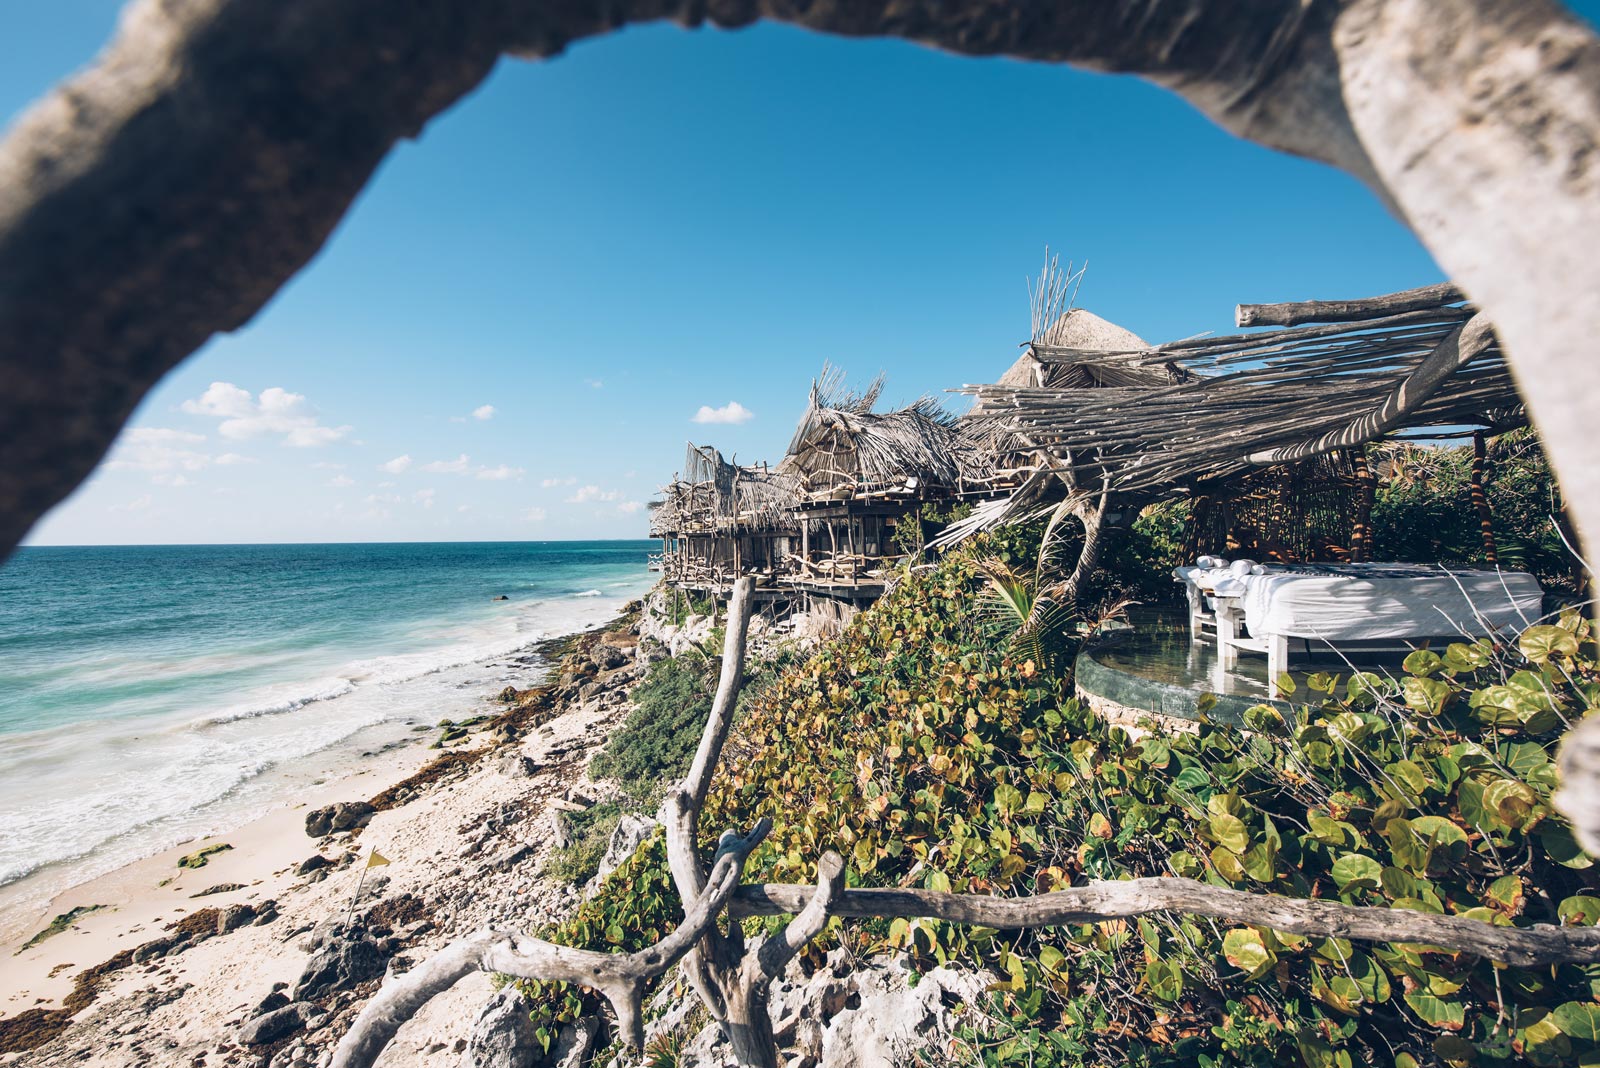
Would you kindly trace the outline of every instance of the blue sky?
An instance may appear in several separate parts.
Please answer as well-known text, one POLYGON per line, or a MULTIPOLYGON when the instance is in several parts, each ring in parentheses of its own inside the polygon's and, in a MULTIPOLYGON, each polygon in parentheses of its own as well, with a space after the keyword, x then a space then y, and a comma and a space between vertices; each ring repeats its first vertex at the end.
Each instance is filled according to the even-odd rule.
MULTIPOLYGON (((1363 187, 1338 172, 1241 142, 1213 126, 1177 98, 1138 80, 1009 61, 961 59, 896 41, 850 41, 762 24, 736 33, 661 26, 626 30, 540 64, 506 60, 482 88, 391 155, 320 256, 242 331, 215 340, 153 390, 107 464, 33 532, 34 544, 285 541, 510 540, 644 536, 647 500, 680 466, 685 440, 706 441, 745 461, 780 457, 813 376, 830 359, 860 383, 886 371, 892 402, 998 376, 1029 332, 1026 280, 1041 267, 1045 246, 1089 267, 1077 303, 1156 341, 1230 328, 1235 302, 1363 296, 1440 280, 1435 263, 1363 187), (697 412, 729 407, 742 422, 696 423, 697 412)), ((97 0, 10 5, 0 18, 0 113, 8 117, 93 56, 113 28, 118 4, 97 0)))

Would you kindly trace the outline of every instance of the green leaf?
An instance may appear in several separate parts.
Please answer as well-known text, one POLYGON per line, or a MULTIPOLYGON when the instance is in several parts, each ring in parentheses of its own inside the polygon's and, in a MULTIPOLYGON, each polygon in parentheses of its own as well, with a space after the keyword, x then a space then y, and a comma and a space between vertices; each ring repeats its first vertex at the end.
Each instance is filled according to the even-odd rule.
POLYGON ((1447 684, 1436 679, 1416 676, 1408 676, 1402 682, 1402 694, 1406 705, 1413 710, 1429 716, 1437 716, 1442 712, 1451 695, 1451 689, 1447 684))
POLYGON ((1594 1043, 1600 1043, 1600 1006, 1593 1002, 1574 1002, 1565 1003, 1555 1008, 1551 1014, 1557 1027, 1566 1035, 1594 1043))
POLYGON ((1509 914, 1516 914, 1520 909, 1525 895, 1521 879, 1513 874, 1497 878, 1487 890, 1485 896, 1509 914))
POLYGON ((1577 843, 1569 826, 1551 821, 1547 821, 1540 829, 1539 835, 1541 843, 1552 860, 1566 867, 1579 870, 1591 867, 1594 861, 1577 843))
POLYGON ((1211 851, 1210 858, 1214 867, 1221 876, 1230 882, 1241 882, 1246 878, 1240 856, 1227 848, 1219 846, 1211 851))
POLYGON ((1431 1026, 1452 1032, 1461 1030, 1464 1022, 1464 1007, 1459 999, 1446 1000, 1420 987, 1404 993, 1404 1000, 1423 1021, 1431 1026))
POLYGON ((1537 742, 1522 742, 1505 746, 1498 754, 1498 758, 1508 771, 1514 776, 1525 780, 1532 774, 1551 763, 1545 748, 1537 742))
POLYGON ((1452 671, 1461 672, 1470 672, 1486 666, 1492 661, 1492 650, 1485 647, 1488 643, 1478 642, 1473 644, 1459 643, 1452 643, 1448 645, 1444 656, 1445 666, 1452 671))
POLYGON ((1536 625, 1526 629, 1518 639, 1518 648, 1527 659, 1541 665, 1554 655, 1562 655, 1570 658, 1577 654, 1579 645, 1577 637, 1569 631, 1561 627, 1548 625, 1536 625))
POLYGON ((1337 687, 1339 680, 1339 675, 1323 672, 1315 672, 1308 676, 1306 683, 1309 689, 1331 695, 1337 687))
POLYGON ((1176 1001, 1182 994, 1184 988, 1182 967, 1176 962, 1157 959, 1147 966, 1145 976, 1150 992, 1156 999, 1168 1002, 1176 1001))
POLYGON ((1584 895, 1576 895, 1564 899, 1559 905, 1557 910, 1559 918, 1566 924, 1593 926, 1600 923, 1600 897, 1584 895))
POLYGON ((1527 819, 1538 802, 1538 798, 1526 784, 1511 779, 1499 779, 1489 784, 1484 791, 1484 806, 1492 812, 1501 824, 1511 829, 1519 829, 1527 819))
POLYGON ((1253 980, 1266 973, 1276 963, 1277 957, 1266 945, 1260 933, 1252 928, 1240 928, 1228 932, 1223 939, 1223 951, 1225 959, 1234 966, 1247 973, 1246 979, 1253 980))
POLYGON ((1427 837, 1416 830, 1411 821, 1401 818, 1394 818, 1387 821, 1383 833, 1388 840, 1395 865, 1418 875, 1425 874, 1432 855, 1432 845, 1427 837))
POLYGON ((1208 822, 1212 836, 1218 844, 1236 854, 1242 855, 1248 850, 1250 842, 1249 832, 1243 821, 1236 816, 1214 812, 1209 815, 1208 822))
POLYGON ((1372 858, 1361 854, 1347 853, 1336 860, 1332 867, 1331 873, 1341 893, 1346 893, 1353 889, 1377 889, 1381 884, 1383 866, 1372 858))
POLYGON ((1424 677, 1430 676, 1436 672, 1443 666, 1444 662, 1438 654, 1426 649, 1418 649, 1407 655, 1402 664, 1403 670, 1412 675, 1424 677))

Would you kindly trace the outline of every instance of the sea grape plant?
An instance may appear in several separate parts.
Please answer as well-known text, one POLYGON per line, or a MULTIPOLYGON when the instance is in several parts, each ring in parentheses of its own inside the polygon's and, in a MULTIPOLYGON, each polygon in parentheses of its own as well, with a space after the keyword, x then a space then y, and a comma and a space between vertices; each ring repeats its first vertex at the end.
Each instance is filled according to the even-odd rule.
MULTIPOLYGON (((1600 879, 1549 800, 1557 782, 1551 751, 1563 728, 1600 700, 1594 633, 1575 611, 1506 641, 1457 642, 1411 654, 1400 677, 1313 675, 1289 715, 1263 705, 1247 714, 1248 731, 1202 721, 1193 733, 1133 735, 1106 724, 1072 697, 1070 674, 1045 670, 972 613, 985 582, 977 561, 996 551, 993 541, 905 575, 888 597, 752 698, 729 743, 701 825, 716 828, 770 816, 774 830, 747 867, 747 879, 810 883, 821 853, 832 848, 848 858, 851 884, 1010 895, 1036 894, 1089 878, 1177 875, 1242 889, 1475 917, 1496 925, 1600 921, 1600 879)), ((1122 921, 1006 933, 921 920, 835 922, 831 935, 864 952, 901 952, 921 962, 985 968, 995 975, 992 1004, 968 1007, 963 1040, 945 1054, 992 1066, 1102 1063, 1372 1065, 1573 1065, 1600 1062, 1600 967, 1514 968, 1418 944, 1361 944, 1179 915, 1153 915, 1122 921)), ((649 845, 556 937, 589 946, 652 938, 678 915, 658 844, 649 845)), ((576 992, 543 992, 547 1028, 580 1008, 576 992)))

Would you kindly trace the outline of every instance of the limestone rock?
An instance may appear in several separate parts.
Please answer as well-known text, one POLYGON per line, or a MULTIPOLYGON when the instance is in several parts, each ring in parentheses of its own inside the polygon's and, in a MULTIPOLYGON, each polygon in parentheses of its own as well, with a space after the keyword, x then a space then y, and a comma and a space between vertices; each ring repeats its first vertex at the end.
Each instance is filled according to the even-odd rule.
POLYGON ((275 1042, 304 1029, 309 1019, 318 1013, 316 1007, 304 1002, 295 1002, 269 1011, 246 1022, 241 1029, 240 1042, 246 1045, 263 1045, 275 1042))
POLYGON ((908 1062, 916 1049, 938 1054, 946 1048, 955 1024, 951 1009, 961 1003, 978 1004, 992 977, 940 967, 926 973, 914 987, 909 984, 910 972, 897 960, 885 967, 857 973, 852 978, 859 1004, 838 1013, 828 1024, 822 1035, 818 1068, 888 1068, 908 1062))
POLYGON ((593 1051, 599 1028, 599 1021, 592 1017, 584 1017, 561 1030, 550 1059, 555 1068, 582 1068, 588 1062, 593 1051))
POLYGON ((332 862, 326 857, 318 853, 312 855, 301 862, 295 869, 294 875, 299 876, 308 875, 321 868, 330 866, 332 862))
POLYGON ((363 936, 355 938, 332 938, 315 951, 307 963, 295 987, 293 998, 297 1001, 313 999, 335 992, 350 989, 366 981, 383 977, 388 955, 375 941, 363 936))
POLYGON ((495 763, 496 770, 505 776, 515 778, 532 776, 538 769, 539 765, 532 759, 520 751, 510 750, 499 756, 495 763))
POLYGON ((375 811, 372 805, 364 801, 342 802, 311 812, 306 818, 305 828, 308 836, 315 838, 364 826, 369 822, 375 811))
POLYGON ((461 1061, 461 1068, 531 1068, 541 1051, 530 1016, 531 1006, 525 997, 513 987, 506 986, 487 1002, 474 1024, 461 1061))
POLYGON ((603 879, 629 859, 651 835, 659 824, 655 819, 645 815, 628 813, 622 816, 612 834, 596 874, 585 887, 585 896, 593 893, 603 879))
POLYGON ((631 646, 626 652, 622 647, 604 640, 595 643, 590 653, 590 659, 600 670, 610 670, 624 666, 630 660, 631 646))

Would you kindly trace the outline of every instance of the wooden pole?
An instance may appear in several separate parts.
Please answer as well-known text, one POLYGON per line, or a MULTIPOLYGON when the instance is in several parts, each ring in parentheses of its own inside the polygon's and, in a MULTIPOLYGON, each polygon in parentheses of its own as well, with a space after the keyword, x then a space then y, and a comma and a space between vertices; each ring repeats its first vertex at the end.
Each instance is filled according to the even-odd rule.
POLYGON ((1375 479, 1367 461, 1365 446, 1359 446, 1353 452, 1353 462, 1357 483, 1357 509, 1351 535, 1350 562, 1367 562, 1371 555, 1370 543, 1371 537, 1370 518, 1375 495, 1375 479))
POLYGON ((1493 533, 1491 509, 1486 495, 1486 441, 1484 432, 1480 430, 1473 434, 1473 454, 1470 491, 1473 504, 1478 516, 1486 562, 1498 565, 1497 548, 1493 533))

